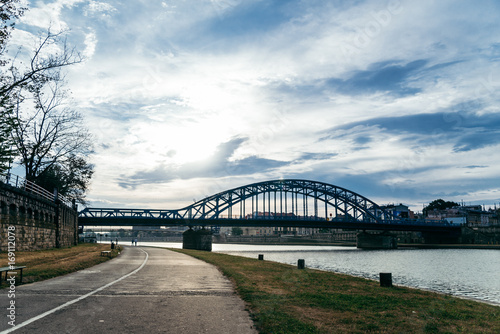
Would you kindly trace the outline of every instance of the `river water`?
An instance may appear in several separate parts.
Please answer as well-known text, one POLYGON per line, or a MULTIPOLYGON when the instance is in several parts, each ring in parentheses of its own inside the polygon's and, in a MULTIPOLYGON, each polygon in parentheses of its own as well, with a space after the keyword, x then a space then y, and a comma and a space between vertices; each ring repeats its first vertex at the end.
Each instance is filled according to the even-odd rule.
MULTIPOLYGON (((298 246, 225 244, 213 244, 213 251, 228 254, 254 258, 258 258, 258 254, 263 254, 265 260, 297 265, 298 259, 304 259, 306 267, 342 273, 377 280, 382 272, 392 273, 393 284, 430 290, 462 297, 472 298, 500 305, 500 250, 464 249, 406 249, 384 250, 362 250, 352 247, 328 246, 298 246)), ((140 242, 138 245, 175 248, 182 248, 182 243, 158 243, 140 242)))

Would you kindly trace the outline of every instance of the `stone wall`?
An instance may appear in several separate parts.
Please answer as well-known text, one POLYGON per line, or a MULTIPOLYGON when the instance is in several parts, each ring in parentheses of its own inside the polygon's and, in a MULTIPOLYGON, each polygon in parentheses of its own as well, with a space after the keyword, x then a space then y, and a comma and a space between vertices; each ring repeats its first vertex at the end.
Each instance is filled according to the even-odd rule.
POLYGON ((47 200, 14 187, 0 183, 0 251, 6 251, 8 243, 9 229, 15 237, 16 246, 16 250, 34 250, 72 246, 77 244, 78 238, 77 211, 63 204, 56 204, 47 200))
POLYGON ((212 251, 212 232, 206 229, 194 230, 190 228, 183 233, 183 249, 191 249, 208 251, 212 251))
POLYGON ((393 235, 389 233, 385 232, 381 233, 374 233, 360 232, 357 236, 357 248, 368 249, 393 249, 397 248, 397 238, 393 235))
POLYGON ((461 243, 468 244, 500 244, 500 225, 493 225, 491 226, 482 226, 472 227, 466 226, 462 227, 461 243))

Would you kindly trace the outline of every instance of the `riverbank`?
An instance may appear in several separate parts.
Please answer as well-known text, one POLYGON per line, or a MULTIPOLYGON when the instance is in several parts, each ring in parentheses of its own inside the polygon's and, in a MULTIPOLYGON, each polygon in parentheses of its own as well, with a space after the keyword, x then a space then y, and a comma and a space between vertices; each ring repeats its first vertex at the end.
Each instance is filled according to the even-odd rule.
MULTIPOLYGON (((325 238, 297 237, 291 236, 287 237, 271 236, 238 236, 236 237, 227 237, 222 240, 221 238, 214 237, 214 243, 229 244, 267 245, 292 245, 315 246, 331 246, 356 247, 356 240, 330 240, 330 238, 325 238)), ((441 248, 444 249, 500 249, 500 244, 438 244, 410 243, 398 242, 397 248, 437 249, 441 248)))
POLYGON ((383 288, 375 281, 335 273, 309 269, 301 270, 289 265, 217 253, 175 249, 175 251, 182 252, 216 265, 228 277, 233 281, 239 294, 248 304, 255 322, 262 333, 320 333, 343 332, 347 333, 382 332, 386 333, 401 332, 432 333, 444 332, 455 333, 500 333, 500 307, 426 291, 401 287, 383 288))
MULTIPOLYGON (((295 241, 279 242, 256 242, 246 241, 238 242, 214 242, 214 244, 218 243, 223 244, 236 244, 259 245, 286 245, 295 246, 293 245, 302 246, 331 246, 352 247, 356 247, 356 242, 339 242, 303 241, 299 242, 295 241)), ((433 249, 500 249, 500 245, 488 244, 416 244, 402 243, 397 245, 397 248, 433 249)))
MULTIPOLYGON (((34 251, 19 251, 15 252, 16 266, 26 266, 23 273, 23 283, 30 283, 47 279, 63 275, 90 267, 106 261, 118 255, 118 249, 111 250, 109 244, 86 243, 68 248, 62 248, 34 251), (101 256, 102 250, 111 251, 110 256, 106 257, 101 256)), ((0 267, 8 265, 7 252, 0 252, 0 267)), ((8 284, 4 281, 0 281, 0 288, 4 288, 8 284)))
POLYGON ((496 244, 497 245, 491 244, 398 244, 398 248, 407 248, 430 249, 500 249, 500 245, 496 244))

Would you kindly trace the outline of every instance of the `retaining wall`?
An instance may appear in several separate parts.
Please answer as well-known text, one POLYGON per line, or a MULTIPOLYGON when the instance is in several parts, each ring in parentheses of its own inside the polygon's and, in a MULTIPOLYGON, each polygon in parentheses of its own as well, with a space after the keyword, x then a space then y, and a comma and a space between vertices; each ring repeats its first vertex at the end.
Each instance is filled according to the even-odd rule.
POLYGON ((15 240, 15 250, 35 250, 64 247, 68 247, 77 244, 78 240, 78 232, 77 211, 61 203, 57 204, 17 188, 1 183, 0 184, 0 251, 7 250, 9 235, 10 230, 10 241, 15 240))

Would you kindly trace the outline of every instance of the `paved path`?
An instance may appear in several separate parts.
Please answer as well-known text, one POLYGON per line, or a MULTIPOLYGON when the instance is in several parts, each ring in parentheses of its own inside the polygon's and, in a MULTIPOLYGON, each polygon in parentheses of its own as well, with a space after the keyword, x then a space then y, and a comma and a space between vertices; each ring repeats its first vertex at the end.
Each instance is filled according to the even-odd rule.
POLYGON ((176 252, 157 248, 127 247, 119 257, 91 268, 53 279, 17 287, 15 299, 16 311, 16 327, 8 326, 7 309, 10 300, 7 296, 8 289, 0 290, 0 331, 7 333, 12 327, 15 333, 210 333, 256 333, 243 302, 234 292, 232 285, 215 267, 204 262, 176 252))

